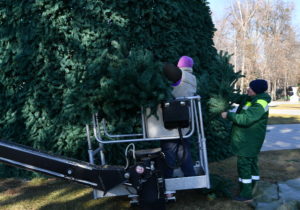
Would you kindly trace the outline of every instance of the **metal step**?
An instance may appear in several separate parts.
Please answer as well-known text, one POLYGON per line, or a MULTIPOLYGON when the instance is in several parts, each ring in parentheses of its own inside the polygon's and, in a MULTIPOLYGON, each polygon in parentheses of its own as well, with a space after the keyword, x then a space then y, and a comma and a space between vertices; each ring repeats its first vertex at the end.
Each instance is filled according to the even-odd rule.
POLYGON ((166 192, 167 191, 174 191, 181 190, 194 189, 205 188, 209 188, 209 176, 207 175, 203 175, 199 176, 184 177, 176 178, 171 178, 165 179, 166 192))

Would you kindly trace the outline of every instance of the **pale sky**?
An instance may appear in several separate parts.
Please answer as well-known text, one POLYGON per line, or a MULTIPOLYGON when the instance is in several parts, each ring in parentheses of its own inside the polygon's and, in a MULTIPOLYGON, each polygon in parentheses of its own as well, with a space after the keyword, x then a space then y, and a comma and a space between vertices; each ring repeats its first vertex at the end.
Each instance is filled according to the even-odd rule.
MULTIPOLYGON (((208 1, 212 12, 212 16, 214 21, 222 17, 226 9, 226 8, 230 7, 230 1, 226 0, 207 0, 207 3, 208 1)), ((296 28, 296 29, 298 32, 298 37, 300 37, 300 0, 284 0, 287 2, 293 2, 295 6, 295 8, 292 17, 292 23, 296 28)))

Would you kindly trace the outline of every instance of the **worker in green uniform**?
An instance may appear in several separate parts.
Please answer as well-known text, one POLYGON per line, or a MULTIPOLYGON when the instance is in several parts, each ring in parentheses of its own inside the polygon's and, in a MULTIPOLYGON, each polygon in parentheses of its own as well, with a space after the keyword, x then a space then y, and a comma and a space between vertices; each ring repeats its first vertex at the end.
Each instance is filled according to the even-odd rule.
POLYGON ((232 149, 237 158, 237 165, 240 187, 240 195, 234 198, 234 200, 247 202, 252 200, 252 189, 256 181, 260 180, 258 165, 258 156, 265 138, 269 111, 268 110, 268 104, 271 100, 271 97, 266 92, 268 85, 267 81, 261 79, 257 79, 250 82, 249 87, 247 91, 247 95, 239 95, 237 98, 236 103, 240 104, 236 112, 222 112, 221 114, 222 118, 227 119, 233 122, 231 137, 231 143, 232 149))

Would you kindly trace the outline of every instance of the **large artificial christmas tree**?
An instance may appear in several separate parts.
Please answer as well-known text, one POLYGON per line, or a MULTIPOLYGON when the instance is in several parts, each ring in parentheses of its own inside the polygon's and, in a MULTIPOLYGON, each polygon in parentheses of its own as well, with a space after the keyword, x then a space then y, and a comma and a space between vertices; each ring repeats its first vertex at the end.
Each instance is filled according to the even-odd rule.
MULTIPOLYGON (((117 1, 101 0, 42 0, 21 0, 16 3, 14 1, 0 0, 0 138, 32 146, 39 149, 82 159, 87 159, 84 124, 91 120, 91 114, 97 112, 108 120, 112 131, 132 132, 136 129, 137 119, 141 106, 154 107, 163 99, 170 97, 171 88, 169 83, 162 74, 162 62, 176 62, 181 55, 191 56, 195 62, 194 71, 198 81, 198 92, 202 97, 209 158, 211 160, 221 159, 229 155, 229 135, 227 130, 228 124, 220 118, 215 105, 222 102, 223 98, 230 99, 233 94, 233 84, 239 76, 228 62, 229 56, 225 54, 218 54, 213 45, 213 35, 215 30, 206 0, 121 0, 117 1), (208 104, 216 108, 211 109, 208 104)), ((108 147, 112 163, 119 163, 120 145, 108 147)))

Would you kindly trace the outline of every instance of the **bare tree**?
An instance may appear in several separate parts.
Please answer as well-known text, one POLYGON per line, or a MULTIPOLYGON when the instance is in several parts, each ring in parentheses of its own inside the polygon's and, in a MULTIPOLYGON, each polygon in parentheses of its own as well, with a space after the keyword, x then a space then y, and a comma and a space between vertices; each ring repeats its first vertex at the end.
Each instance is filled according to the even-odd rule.
POLYGON ((261 5, 258 14, 257 19, 258 29, 262 35, 264 45, 264 60, 265 64, 267 73, 267 78, 269 79, 270 83, 271 94, 274 99, 276 99, 276 89, 284 87, 284 92, 286 95, 286 89, 289 84, 288 79, 289 72, 289 68, 293 68, 295 60, 291 58, 293 58, 295 42, 295 36, 293 36, 293 30, 291 26, 291 12, 293 9, 293 5, 289 3, 285 2, 281 0, 271 2, 269 1, 264 1, 261 5))
MULTIPOLYGON (((231 11, 233 15, 234 19, 233 21, 235 21, 236 31, 241 33, 240 37, 241 39, 241 70, 243 75, 245 72, 246 55, 246 51, 247 43, 249 38, 249 34, 251 34, 251 23, 254 16, 258 7, 258 2, 260 1, 250 0, 246 0, 241 3, 241 1, 240 0, 236 0, 235 2, 231 4, 231 11)), ((242 78, 241 83, 241 87, 243 90, 244 86, 244 78, 242 78)), ((236 41, 235 44, 237 43, 236 41)))
POLYGON ((256 78, 264 78, 268 80, 270 84, 270 90, 274 100, 276 97, 276 90, 288 87, 290 85, 296 85, 299 81, 298 77, 299 73, 299 44, 294 28, 291 23, 291 15, 294 8, 293 4, 289 2, 281 0, 272 1, 266 0, 234 0, 231 3, 224 18, 220 20, 216 23, 217 31, 214 38, 217 49, 224 50, 234 54, 233 61, 235 68, 241 70, 246 77, 242 79, 239 85, 244 91, 249 81, 256 78))

